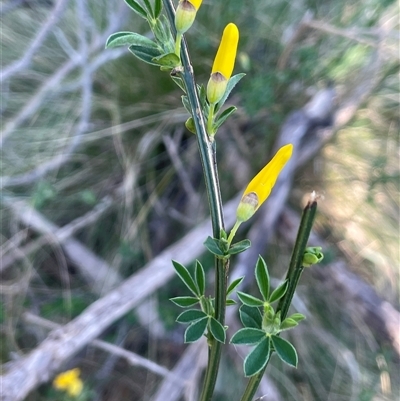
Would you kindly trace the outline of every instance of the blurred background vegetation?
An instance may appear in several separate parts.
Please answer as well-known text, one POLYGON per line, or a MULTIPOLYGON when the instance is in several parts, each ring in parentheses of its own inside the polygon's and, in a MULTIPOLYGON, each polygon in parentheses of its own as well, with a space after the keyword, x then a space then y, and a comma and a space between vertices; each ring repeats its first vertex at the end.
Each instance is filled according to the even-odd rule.
MULTIPOLYGON (((98 289, 82 274, 64 248, 66 239, 73 238, 123 280, 138 271, 148 262, 207 218, 207 203, 195 138, 183 128, 187 116, 180 102, 181 93, 166 73, 139 61, 125 49, 103 50, 107 36, 117 30, 128 30, 150 35, 145 22, 128 9, 122 0, 10 0, 1 2, 1 100, 2 128, 1 179, 2 297, 0 320, 3 364, 35 348, 48 334, 46 327, 26 320, 26 311, 59 324, 67 323, 108 290, 98 289), (61 242, 59 227, 71 229, 61 242), (34 224, 31 210, 38 212, 34 224)), ((230 99, 240 110, 218 135, 218 152, 222 196, 226 202, 242 190, 249 178, 264 165, 289 113, 302 108, 321 88, 335 87, 337 108, 347 99, 354 97, 358 106, 316 157, 297 173, 288 203, 296 213, 300 210, 303 196, 314 189, 323 195, 315 231, 327 243, 326 266, 338 259, 345 261, 348 270, 374 291, 374 296, 399 311, 399 4, 391 0, 218 1, 204 1, 187 41, 198 82, 206 83, 222 29, 228 22, 235 21, 241 34, 236 72, 247 72, 230 99), (371 89, 358 93, 364 85, 371 89)), ((335 286, 327 286, 314 274, 306 273, 299 291, 307 310, 306 328, 293 333, 300 358, 299 368, 293 371, 275 361, 268 371, 279 398, 266 394, 265 400, 395 400, 399 394, 399 354, 392 342, 375 338, 375 332, 365 325, 353 305, 335 286)), ((173 322, 179 311, 167 299, 184 291, 177 279, 173 279, 145 302, 147 320, 137 309, 118 320, 102 335, 102 339, 125 348, 171 370, 184 350, 182 329, 173 322)), ((64 367, 80 366, 85 384, 85 398, 95 400, 151 400, 164 378, 142 366, 131 366, 123 359, 103 351, 85 348, 64 367)), ((246 383, 241 377, 241 360, 234 349, 224 357, 216 400, 234 400, 246 383)), ((272 238, 265 255, 276 278, 280 278, 291 249, 279 233, 272 238)), ((28 400, 59 400, 61 396, 47 382, 30 394, 28 400)), ((189 389, 181 398, 192 400, 189 389)))

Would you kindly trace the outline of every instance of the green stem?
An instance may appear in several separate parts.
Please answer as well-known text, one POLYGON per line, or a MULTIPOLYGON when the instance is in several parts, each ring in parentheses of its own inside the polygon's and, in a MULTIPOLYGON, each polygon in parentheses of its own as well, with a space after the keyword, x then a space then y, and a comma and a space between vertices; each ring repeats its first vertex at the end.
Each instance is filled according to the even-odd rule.
MULTIPOLYGON (((206 128, 193 71, 184 37, 181 39, 181 59, 183 71, 180 73, 185 85, 189 102, 191 106, 196 131, 196 135, 202 164, 210 210, 213 234, 214 238, 220 239, 220 233, 224 228, 223 212, 216 161, 216 151, 215 142, 210 140, 206 128)), ((229 264, 228 260, 222 260, 215 257, 215 317, 223 326, 225 322, 226 295, 227 279, 229 264)), ((210 339, 209 357, 202 393, 200 397, 200 401, 210 401, 214 390, 218 372, 222 348, 222 344, 212 338, 210 339)), ((175 12, 172 0, 163 0, 165 8, 172 30, 176 31, 174 23, 175 12)))
POLYGON ((207 131, 209 136, 213 136, 214 134, 213 129, 214 115, 215 105, 213 102, 210 106, 207 123, 207 131))
MULTIPOLYGON (((297 236, 286 277, 289 282, 288 290, 278 304, 276 312, 281 312, 281 320, 283 321, 286 317, 296 289, 298 283, 304 268, 302 264, 304 254, 311 231, 317 208, 317 203, 314 199, 309 201, 303 211, 297 236)), ((242 396, 241 401, 252 401, 261 380, 267 367, 272 353, 270 352, 267 363, 263 369, 257 374, 251 377, 242 396)))
POLYGON ((175 46, 175 53, 180 59, 181 43, 182 39, 182 35, 181 33, 177 33, 176 35, 175 46))
POLYGON ((303 269, 303 257, 312 228, 316 213, 317 207, 317 202, 314 200, 310 200, 307 204, 303 211, 297 236, 295 244, 286 277, 289 282, 288 290, 284 297, 280 301, 277 307, 277 311, 281 311, 281 316, 282 320, 286 317, 296 288, 303 269))
POLYGON ((228 244, 228 248, 229 248, 234 237, 238 229, 241 224, 241 222, 237 220, 234 225, 229 235, 227 240, 228 244))

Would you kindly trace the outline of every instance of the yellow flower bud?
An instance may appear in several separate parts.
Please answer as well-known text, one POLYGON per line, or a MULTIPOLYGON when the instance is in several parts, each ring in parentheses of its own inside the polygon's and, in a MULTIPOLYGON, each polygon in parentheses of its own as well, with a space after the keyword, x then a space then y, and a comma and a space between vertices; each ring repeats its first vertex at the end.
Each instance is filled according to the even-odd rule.
POLYGON ((175 18, 175 26, 177 30, 178 34, 182 35, 184 33, 191 27, 195 19, 197 11, 202 3, 202 0, 180 0, 178 5, 176 9, 175 18))
POLYGON ((293 148, 293 144, 287 144, 279 149, 275 156, 273 158, 251 181, 244 192, 241 200, 237 209, 237 219, 239 222, 243 222, 249 219, 267 199, 280 173, 292 155, 293 148))
POLYGON ((229 23, 224 30, 220 44, 213 64, 211 76, 207 86, 207 96, 208 100, 211 104, 215 104, 221 99, 225 92, 227 84, 232 74, 234 66, 236 55, 239 38, 239 32, 237 27, 234 23, 229 23))

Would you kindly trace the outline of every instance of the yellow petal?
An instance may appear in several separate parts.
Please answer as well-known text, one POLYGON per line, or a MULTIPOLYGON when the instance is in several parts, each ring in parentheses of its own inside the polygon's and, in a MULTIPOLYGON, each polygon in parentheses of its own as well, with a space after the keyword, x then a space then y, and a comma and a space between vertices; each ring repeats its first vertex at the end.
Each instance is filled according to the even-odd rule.
POLYGON ((244 192, 244 195, 254 192, 258 198, 258 205, 256 210, 260 207, 263 202, 267 199, 270 194, 272 189, 275 184, 278 177, 281 171, 287 162, 290 158, 292 154, 293 148, 293 144, 287 144, 279 149, 275 156, 273 158, 252 180, 249 184, 244 192))
POLYGON ((212 74, 219 72, 228 80, 232 74, 234 66, 236 55, 239 38, 239 32, 237 27, 234 23, 229 23, 225 28, 223 32, 222 38, 213 64, 212 70, 212 74))
POLYGON ((202 0, 189 0, 189 2, 196 8, 196 12, 197 11, 202 3, 202 0))
POLYGON ((293 148, 293 144, 287 144, 279 149, 275 156, 273 158, 250 182, 244 192, 237 210, 237 219, 242 222, 248 220, 266 200, 270 194, 280 173, 292 155, 293 148))

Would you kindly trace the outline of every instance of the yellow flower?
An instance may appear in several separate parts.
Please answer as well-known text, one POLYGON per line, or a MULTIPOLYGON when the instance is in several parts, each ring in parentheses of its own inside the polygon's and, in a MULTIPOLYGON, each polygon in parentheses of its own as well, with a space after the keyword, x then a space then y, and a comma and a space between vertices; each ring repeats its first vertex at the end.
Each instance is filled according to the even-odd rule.
POLYGON ((80 368, 75 368, 62 373, 61 373, 54 378, 53 383, 53 387, 58 390, 62 390, 67 392, 70 396, 75 397, 79 396, 81 394, 83 387, 83 381, 79 378, 80 372, 80 368))
POLYGON ((175 18, 175 26, 179 35, 184 34, 192 25, 195 19, 198 10, 203 0, 180 0, 178 5, 176 9, 175 18))
POLYGON ((280 173, 292 155, 293 148, 293 144, 287 144, 279 149, 275 156, 273 158, 250 182, 244 192, 241 200, 237 209, 237 218, 238 222, 243 222, 249 219, 267 199, 280 173))
POLYGON ((237 26, 230 22, 225 28, 222 37, 213 65, 210 79, 207 86, 207 98, 211 104, 215 104, 221 99, 225 92, 227 84, 232 74, 234 66, 236 55, 239 38, 239 32, 237 26))

